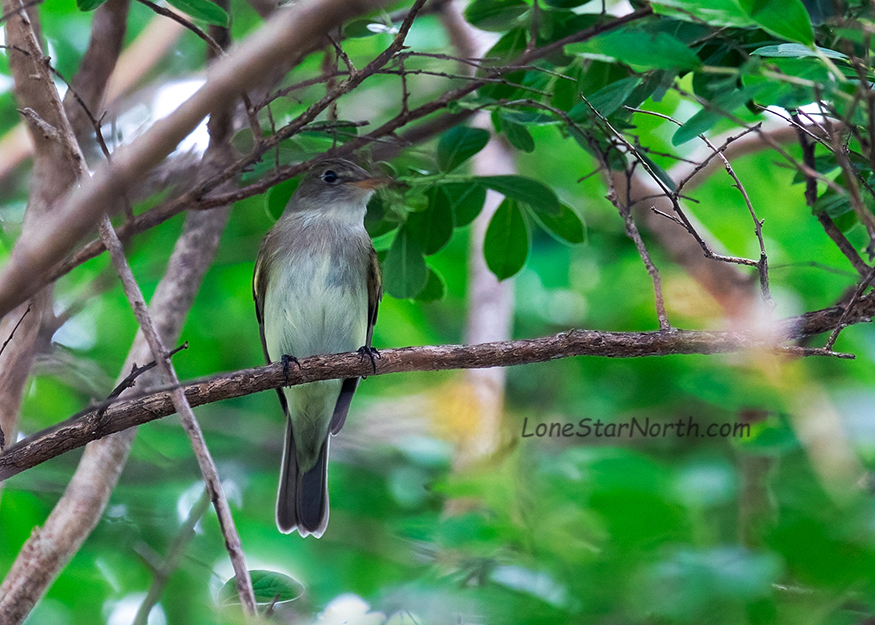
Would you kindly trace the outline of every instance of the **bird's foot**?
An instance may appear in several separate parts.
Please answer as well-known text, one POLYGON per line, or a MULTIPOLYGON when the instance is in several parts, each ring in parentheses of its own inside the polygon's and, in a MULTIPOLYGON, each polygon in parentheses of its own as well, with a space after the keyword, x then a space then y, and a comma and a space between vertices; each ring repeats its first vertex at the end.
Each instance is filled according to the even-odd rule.
POLYGON ((283 371, 285 383, 287 386, 289 383, 289 377, 290 363, 294 363, 301 370, 301 366, 299 360, 293 356, 285 354, 281 356, 281 362, 283 366, 283 371))
POLYGON ((370 359, 374 373, 376 373, 376 359, 380 359, 381 355, 377 349, 370 346, 363 346, 357 350, 360 356, 363 361, 366 357, 370 359))

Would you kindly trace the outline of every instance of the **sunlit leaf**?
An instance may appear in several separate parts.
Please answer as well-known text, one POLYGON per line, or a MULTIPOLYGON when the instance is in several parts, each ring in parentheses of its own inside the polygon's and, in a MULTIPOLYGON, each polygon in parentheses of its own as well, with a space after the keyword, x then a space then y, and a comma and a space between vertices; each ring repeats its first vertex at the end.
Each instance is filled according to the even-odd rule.
MULTIPOLYGON (((304 587, 300 582, 286 575, 272 571, 264 570, 249 570, 256 601, 259 605, 267 605, 284 603, 296 600, 304 593, 304 587)), ((224 584, 218 595, 218 604, 224 606, 233 605, 241 603, 237 588, 237 581, 235 576, 224 584)))
POLYGON ((775 36, 809 46, 814 44, 814 36, 808 12, 800 0, 738 0, 739 6, 762 28, 775 36))
POLYGON ((651 3, 656 13, 671 16, 679 19, 694 20, 701 20, 711 25, 721 27, 747 27, 755 24, 754 20, 745 12, 741 8, 735 0, 653 0, 651 3))
POLYGON ((819 47, 812 48, 800 44, 792 43, 784 43, 786 44, 771 45, 760 47, 755 50, 750 54, 766 57, 800 58, 809 57, 819 57, 818 52, 826 57, 839 60, 848 60, 847 55, 830 49, 819 47))
POLYGON ((76 4, 78 9, 85 12, 94 10, 106 2, 108 0, 76 0, 76 4))
POLYGON ((167 0, 169 4, 195 19, 200 20, 208 24, 217 26, 226 27, 229 25, 229 17, 226 11, 214 3, 207 0, 167 0))
POLYGON ((698 69, 702 64, 696 55, 685 43, 665 32, 649 32, 642 30, 617 30, 594 38, 585 42, 568 45, 565 50, 569 53, 594 53, 612 57, 623 63, 643 67, 669 69, 698 69))

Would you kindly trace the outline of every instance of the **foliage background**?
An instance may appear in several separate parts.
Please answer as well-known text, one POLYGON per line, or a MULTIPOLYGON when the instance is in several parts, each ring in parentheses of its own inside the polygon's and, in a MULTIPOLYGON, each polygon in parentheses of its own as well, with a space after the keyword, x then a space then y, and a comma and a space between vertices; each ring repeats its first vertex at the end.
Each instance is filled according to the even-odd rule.
MULTIPOLYGON (((282 618, 323 616, 324 622, 429 623, 639 622, 644 623, 864 623, 875 611, 875 512, 869 473, 875 447, 872 370, 875 336, 870 325, 845 329, 835 348, 856 354, 856 360, 817 358, 790 360, 763 353, 640 359, 576 358, 509 369, 500 450, 472 466, 453 471, 455 447, 472 432, 461 372, 404 374, 373 377, 361 384, 346 428, 332 443, 331 525, 321 541, 280 535, 273 521, 282 418, 273 392, 201 407, 197 411, 232 505, 250 567, 287 573, 306 587, 303 597, 278 609, 282 618), (619 423, 641 421, 753 422, 751 439, 692 438, 576 439, 522 438, 524 424, 585 419, 619 423), (449 514, 448 501, 463 501, 449 514)), ((657 329, 651 282, 607 192, 598 161, 559 124, 526 123, 532 149, 514 151, 518 172, 546 184, 585 222, 585 241, 574 245, 531 227, 525 266, 515 278, 514 337, 538 337, 574 327, 616 331, 657 329)), ((166 556, 202 490, 197 464, 175 417, 141 427, 122 479, 101 522, 31 616, 29 623, 127 623, 155 577, 151 566, 166 556)), ((25 433, 49 426, 109 392, 137 327, 104 254, 66 276, 55 290, 58 308, 80 300, 84 307, 58 332, 33 373, 22 410, 25 433)), ((764 225, 778 318, 830 306, 859 278, 811 214, 801 178, 774 151, 762 150, 732 161, 764 225)), ((258 245, 286 188, 238 202, 181 336, 190 346, 173 360, 182 379, 262 364, 249 282, 258 245)), ((438 302, 386 296, 373 340, 378 348, 463 342, 470 226, 456 228, 446 246, 427 260, 446 287, 438 302)), ((590 95, 629 77, 662 71, 666 88, 649 93, 639 107, 686 121, 703 107, 685 96, 709 81, 717 98, 726 75, 689 72, 651 55, 652 68, 632 57, 632 68, 611 56, 618 44, 633 54, 635 31, 630 27, 622 41, 597 40, 577 45, 571 67, 552 60, 543 66, 581 77, 571 96, 590 95)), ((208 510, 181 556, 150 622, 197 624, 236 619, 232 608, 217 612, 215 594, 231 574, 215 516, 208 510)), ((45 520, 75 467, 79 453, 71 453, 7 481, 0 503, 0 570, 6 570, 33 529, 45 520)), ((750 217, 729 176, 717 171, 695 189, 689 208, 728 252, 758 258, 750 217)), ((761 79, 750 49, 798 39, 752 23, 725 29, 660 15, 645 24, 686 44, 704 37, 733 42, 739 59, 715 60, 700 46, 697 59, 761 79)), ((724 327, 719 306, 645 234, 663 278, 669 317, 677 328, 724 327)), ((39 10, 53 63, 64 76, 73 75, 87 43, 91 14, 60 0, 46 0, 39 10)), ((126 251, 147 298, 155 288, 183 221, 177 217, 131 240, 126 251)), ((398 109, 398 78, 378 75, 339 104, 339 119, 370 120, 375 127, 398 109)), ((666 170, 696 143, 672 144, 675 125, 656 117, 634 116, 618 107, 617 118, 666 170)), ((406 149, 391 165, 409 184, 408 207, 439 167, 437 139, 406 149)), ((200 74, 204 43, 186 34, 149 77, 153 85, 200 74)), ((2 180, 3 254, 10 251, 26 204, 28 165, 2 180)), ((406 43, 419 52, 445 53, 449 36, 435 15, 418 17, 406 43)), ((504 33, 532 3, 477 0, 474 8, 506 16, 485 25, 504 33)), ((390 33, 345 40, 343 47, 359 67, 389 44, 390 33)), ((838 41, 832 6, 806 1, 806 10, 828 16, 813 20, 818 44, 828 48, 838 41)), ((286 163, 331 146, 332 137, 316 133, 284 145, 280 158, 286 163)), ((834 84, 818 59, 789 58, 779 70, 834 84)), ((231 2, 235 41, 251 33, 261 20, 247 3, 231 2)), ((765 104, 803 105, 812 92, 786 95, 787 83, 772 76, 765 104)), ((443 77, 413 75, 411 93, 423 101, 446 88, 443 77)), ((293 116, 318 94, 318 86, 294 99, 277 100, 272 113, 278 119, 293 116)), ((0 101, 0 131, 10 131, 20 120, 7 80, 0 101)), ((601 3, 554 0, 540 7, 543 17, 565 6, 596 20, 601 3)), ((867 244, 865 230, 847 210, 835 215, 859 251, 867 244)), ((154 18, 150 9, 134 2, 129 19, 129 42, 154 18)), ((869 41, 868 3, 845 6, 869 41)), ((291 82, 319 73, 318 52, 292 73, 291 82)), ((803 3, 775 1, 785 25, 803 3)), ((730 108, 748 122, 760 119, 742 100, 730 108)), ((389 250, 395 231, 376 238, 378 250, 389 250)), ((711 135, 733 128, 732 121, 716 118, 711 135)), ((421 65, 450 73, 447 65, 419 58, 421 65)), ((583 114, 581 125, 595 133, 599 122, 583 114)), ((686 11, 708 3, 676 2, 686 11)), ((798 145, 787 145, 792 157, 802 159, 798 145)), ((134 212, 156 203, 149 197, 134 212)), ((468 161, 455 173, 471 173, 468 161)))

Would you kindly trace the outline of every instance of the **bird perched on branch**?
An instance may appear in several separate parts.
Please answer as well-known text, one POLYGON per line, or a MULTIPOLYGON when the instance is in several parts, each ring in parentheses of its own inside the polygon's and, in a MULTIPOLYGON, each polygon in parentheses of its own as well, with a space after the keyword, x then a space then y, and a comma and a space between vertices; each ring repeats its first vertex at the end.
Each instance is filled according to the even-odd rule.
MULTIPOLYGON (((373 176, 359 166, 340 158, 320 161, 306 173, 279 220, 262 241, 255 266, 253 289, 264 354, 269 363, 281 358, 286 368, 298 358, 359 350, 373 359, 375 352, 370 346, 382 290, 379 262, 364 224, 367 203, 377 188, 387 183, 388 179, 373 176)), ((287 421, 276 514, 277 527, 286 534, 297 529, 302 536, 322 536, 329 519, 327 476, 329 439, 342 429, 359 378, 328 380, 277 389, 287 421)))

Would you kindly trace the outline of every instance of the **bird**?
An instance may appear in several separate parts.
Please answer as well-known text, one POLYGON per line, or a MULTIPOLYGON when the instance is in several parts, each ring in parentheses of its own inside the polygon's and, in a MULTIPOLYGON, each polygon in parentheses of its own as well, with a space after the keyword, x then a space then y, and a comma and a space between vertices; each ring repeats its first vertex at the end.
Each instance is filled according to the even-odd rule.
MULTIPOLYGON (((377 189, 390 181, 370 174, 363 168, 345 159, 328 159, 317 162, 306 172, 278 221, 263 239, 256 260, 253 281, 253 294, 263 350, 268 363, 281 360, 287 373, 289 364, 307 356, 357 351, 373 359, 379 353, 371 347, 374 326, 383 292, 379 261, 364 224, 368 201, 377 189)), ((277 501, 276 522, 280 532, 322 537, 329 520, 327 473, 330 437, 342 430, 359 377, 340 380, 326 380, 276 389, 286 418, 285 438, 277 501)))

